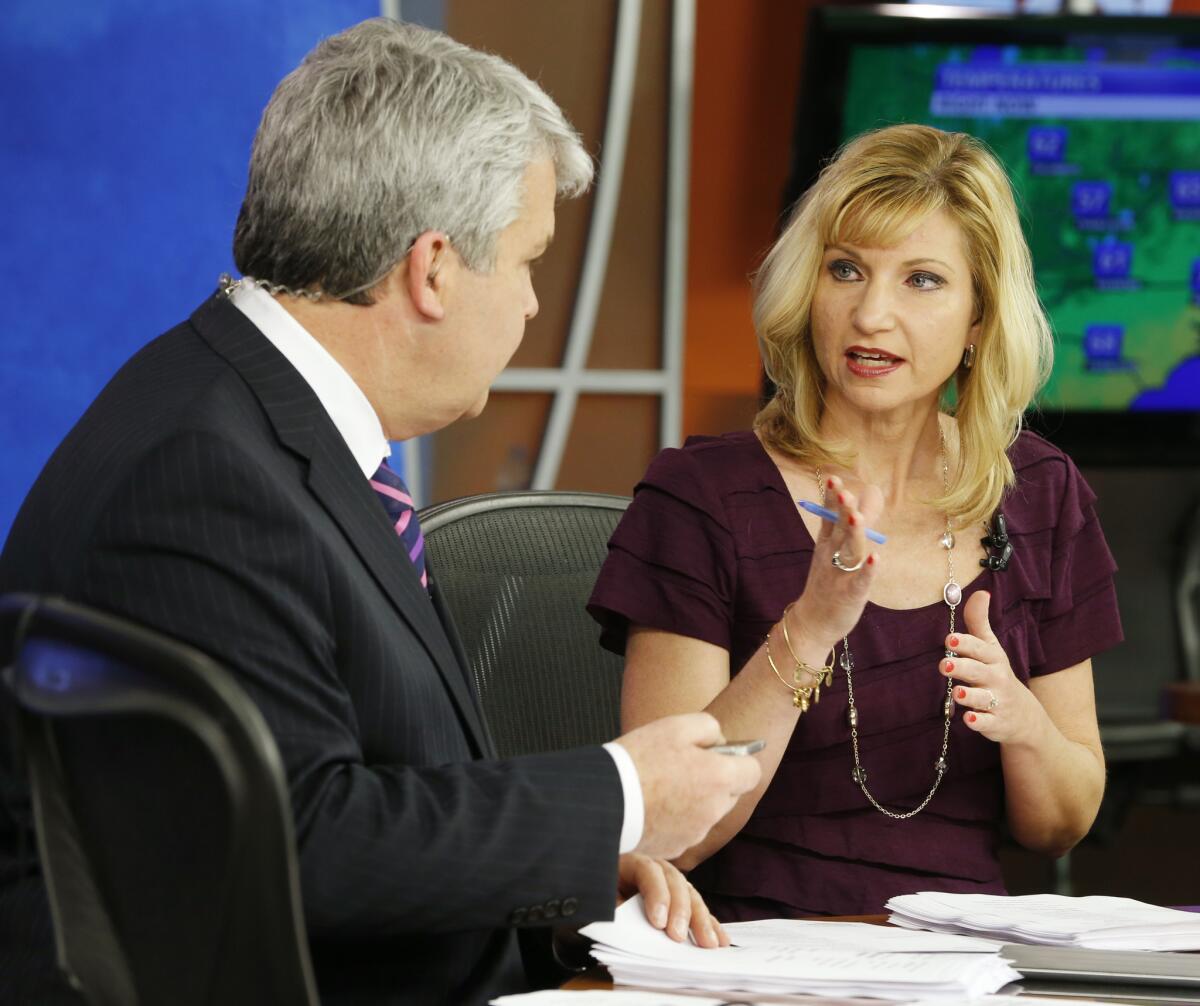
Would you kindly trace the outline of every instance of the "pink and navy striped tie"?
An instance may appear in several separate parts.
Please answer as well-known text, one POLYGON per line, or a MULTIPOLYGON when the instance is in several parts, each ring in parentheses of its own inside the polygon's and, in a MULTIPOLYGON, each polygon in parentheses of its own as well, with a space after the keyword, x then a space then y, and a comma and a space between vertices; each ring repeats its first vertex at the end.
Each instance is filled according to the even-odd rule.
POLYGON ((370 485, 379 497, 417 572, 423 587, 428 588, 427 572, 425 567, 424 540, 412 499, 403 481, 388 465, 385 458, 370 480, 370 485))

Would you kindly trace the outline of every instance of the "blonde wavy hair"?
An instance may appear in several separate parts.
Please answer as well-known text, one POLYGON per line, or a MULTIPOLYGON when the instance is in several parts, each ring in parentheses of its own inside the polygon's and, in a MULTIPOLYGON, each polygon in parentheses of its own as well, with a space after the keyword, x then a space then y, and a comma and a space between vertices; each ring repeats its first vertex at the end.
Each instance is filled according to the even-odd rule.
POLYGON ((786 227, 755 276, 754 323, 764 367, 778 390, 754 420, 763 443, 808 465, 849 465, 855 456, 851 446, 823 438, 818 430, 824 404, 824 378, 817 362, 811 334, 811 307, 826 247, 839 242, 885 247, 901 240, 928 214, 943 209, 961 227, 966 242, 980 327, 974 368, 958 370, 943 389, 942 409, 957 418, 959 449, 948 492, 929 502, 965 525, 989 520, 1015 476, 1005 451, 1020 432, 1023 414, 1048 375, 1053 357, 1052 333, 1036 291, 1031 258, 1008 177, 995 156, 975 137, 908 123, 865 133, 847 143, 798 203, 786 227), (950 384, 956 384, 956 405, 949 405, 950 384))

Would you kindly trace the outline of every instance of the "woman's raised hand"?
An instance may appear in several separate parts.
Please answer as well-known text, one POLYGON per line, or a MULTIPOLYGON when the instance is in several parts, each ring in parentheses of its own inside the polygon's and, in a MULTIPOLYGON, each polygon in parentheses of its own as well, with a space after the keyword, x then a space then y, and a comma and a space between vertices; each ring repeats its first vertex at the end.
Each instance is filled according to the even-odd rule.
POLYGON ((882 494, 875 485, 867 485, 860 499, 847 489, 837 476, 826 478, 826 505, 838 513, 837 523, 822 521, 814 552, 813 562, 803 593, 794 605, 791 623, 807 638, 831 649, 836 642, 849 633, 860 617, 868 597, 871 584, 880 564, 879 549, 866 539, 866 528, 878 520, 883 508, 882 494))
POLYGON ((953 699, 964 711, 964 718, 968 727, 996 742, 1032 742, 1046 723, 1043 708, 1029 688, 1016 677, 1006 654, 991 628, 989 617, 990 594, 983 590, 974 592, 964 605, 963 614, 967 631, 947 636, 946 645, 956 656, 939 661, 940 672, 957 681, 953 699))

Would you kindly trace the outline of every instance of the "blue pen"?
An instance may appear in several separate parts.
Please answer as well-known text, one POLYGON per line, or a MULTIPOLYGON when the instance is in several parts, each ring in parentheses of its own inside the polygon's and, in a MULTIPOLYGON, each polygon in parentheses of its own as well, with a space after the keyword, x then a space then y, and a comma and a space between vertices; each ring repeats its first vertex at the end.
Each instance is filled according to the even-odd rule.
MULTIPOLYGON (((812 502, 805 500, 798 500, 797 505, 808 512, 832 523, 837 523, 839 518, 836 512, 812 502)), ((864 533, 869 540, 881 545, 886 543, 886 536, 872 529, 868 528, 864 533)))

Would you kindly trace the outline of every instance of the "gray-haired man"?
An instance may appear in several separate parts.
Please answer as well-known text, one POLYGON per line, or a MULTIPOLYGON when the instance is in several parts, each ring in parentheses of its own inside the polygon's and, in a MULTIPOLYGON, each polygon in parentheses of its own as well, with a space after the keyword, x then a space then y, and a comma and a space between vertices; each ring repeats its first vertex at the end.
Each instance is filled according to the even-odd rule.
MULTIPOLYGON (((684 924, 704 944, 719 940, 707 911, 665 859, 696 842, 759 777, 756 761, 703 750, 720 739, 716 721, 704 714, 662 720, 601 747, 508 760, 496 760, 469 683, 422 578, 419 542, 406 551, 377 494, 399 498, 380 467, 389 445, 478 413, 538 307, 529 269, 553 239, 555 197, 578 193, 590 182, 591 162, 555 103, 512 66, 430 31, 374 20, 321 43, 280 85, 262 119, 234 242, 242 281, 228 282, 184 323, 148 345, 120 371, 56 452, 27 498, 0 559, 0 589, 58 593, 131 617, 207 650, 234 671, 268 719, 285 760, 296 823, 306 921, 324 1003, 470 1003, 523 985, 513 927, 609 917, 620 878, 684 924)), ((0 901, 45 907, 28 877, 0 890, 0 901)), ((39 929, 7 914, 0 936, 11 952, 39 929)), ((41 964, 25 957, 24 973, 49 976, 49 946, 41 964)))

